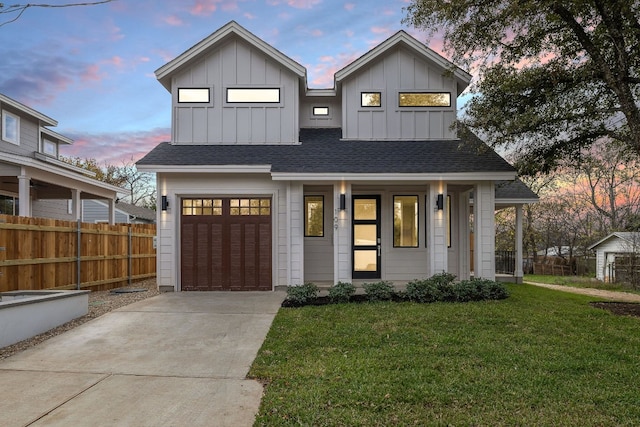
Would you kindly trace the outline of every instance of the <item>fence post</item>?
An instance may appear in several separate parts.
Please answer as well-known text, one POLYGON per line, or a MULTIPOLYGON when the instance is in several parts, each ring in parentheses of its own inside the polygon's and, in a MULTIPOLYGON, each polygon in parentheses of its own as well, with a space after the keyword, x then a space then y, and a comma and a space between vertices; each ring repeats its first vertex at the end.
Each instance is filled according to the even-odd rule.
POLYGON ((130 223, 128 226, 128 283, 130 287, 132 284, 132 226, 130 223))
POLYGON ((81 290, 81 219, 78 219, 77 222, 77 290, 81 290))

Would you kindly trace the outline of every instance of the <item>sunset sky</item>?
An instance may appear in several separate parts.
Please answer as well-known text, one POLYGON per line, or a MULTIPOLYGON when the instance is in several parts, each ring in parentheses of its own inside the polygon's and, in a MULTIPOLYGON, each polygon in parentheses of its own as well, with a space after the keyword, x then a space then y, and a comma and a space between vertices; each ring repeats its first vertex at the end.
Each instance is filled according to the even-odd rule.
MULTIPOLYGON (((156 80, 154 71, 228 22, 233 20, 307 68, 310 88, 331 88, 335 72, 402 28, 424 43, 427 36, 401 23, 408 0, 118 0, 103 5, 60 8, 29 8, 14 22, 6 23, 17 16, 0 12, 0 92, 45 114, 59 122, 54 130, 73 139, 75 144, 62 148, 61 155, 95 159, 117 165, 124 161, 137 160, 157 144, 170 139, 170 95, 156 80)), ((39 4, 59 5, 80 2, 73 0, 42 0, 39 4)), ((433 39, 428 46, 441 53, 441 41, 433 39)), ((28 3, 17 0, 9 3, 28 3)))

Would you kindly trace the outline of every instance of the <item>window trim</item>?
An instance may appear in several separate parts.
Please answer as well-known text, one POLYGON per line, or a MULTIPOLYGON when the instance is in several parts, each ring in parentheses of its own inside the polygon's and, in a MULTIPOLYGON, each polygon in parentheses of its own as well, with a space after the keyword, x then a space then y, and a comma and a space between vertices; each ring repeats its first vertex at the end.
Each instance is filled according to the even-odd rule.
POLYGON ((452 108, 452 99, 451 92, 445 91, 431 91, 409 90, 399 90, 397 96, 398 108, 409 109, 415 109, 452 108), (401 105, 401 97, 405 94, 409 95, 414 94, 425 94, 444 95, 448 95, 449 99, 448 105, 401 105))
POLYGON ((304 237, 317 238, 321 238, 325 237, 325 199, 324 195, 320 194, 306 194, 303 199, 304 217, 304 237), (308 220, 309 220, 307 204, 307 198, 320 198, 322 205, 321 215, 322 219, 321 222, 321 234, 317 235, 309 234, 308 220))
POLYGON ((420 248, 420 196, 417 194, 394 194, 392 197, 392 239, 393 248, 412 249, 420 248), (401 245, 403 246, 396 245, 395 236, 396 231, 395 224, 395 206, 397 197, 411 197, 415 198, 416 213, 415 228, 415 233, 416 241, 415 245, 409 246, 401 245))
POLYGON ((2 129, 2 134, 1 136, 3 141, 16 145, 20 145, 20 116, 17 115, 6 110, 2 110, 2 114, 0 126, 2 129), (16 123, 15 135, 15 139, 11 138, 8 136, 6 123, 8 118, 14 119, 16 123))
POLYGON ((178 87, 176 90, 176 103, 181 106, 186 105, 212 105, 213 95, 213 88, 205 86, 195 87, 190 87, 187 86, 183 87, 178 87), (183 90, 207 90, 208 96, 208 101, 180 101, 180 92, 183 90))
POLYGON ((383 91, 381 90, 370 90, 366 91, 360 91, 360 108, 375 109, 382 109, 383 103, 383 91), (378 105, 363 105, 363 96, 366 94, 378 94, 380 98, 380 104, 378 105))
POLYGON ((277 86, 250 86, 244 85, 242 86, 229 86, 225 88, 225 93, 224 102, 225 106, 249 106, 253 105, 260 106, 283 106, 283 87, 277 86), (255 90, 259 91, 266 90, 278 90, 278 101, 262 101, 258 100, 254 101, 229 101, 229 91, 233 91, 236 90, 255 90))

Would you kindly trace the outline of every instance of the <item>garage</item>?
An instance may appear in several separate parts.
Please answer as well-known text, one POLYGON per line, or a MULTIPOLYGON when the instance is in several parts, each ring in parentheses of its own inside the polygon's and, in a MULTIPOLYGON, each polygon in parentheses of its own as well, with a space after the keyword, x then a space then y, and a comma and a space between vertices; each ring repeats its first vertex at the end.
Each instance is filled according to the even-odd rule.
POLYGON ((182 198, 181 203, 181 287, 182 291, 241 291, 272 290, 272 213, 270 197, 235 197, 215 198, 182 198))

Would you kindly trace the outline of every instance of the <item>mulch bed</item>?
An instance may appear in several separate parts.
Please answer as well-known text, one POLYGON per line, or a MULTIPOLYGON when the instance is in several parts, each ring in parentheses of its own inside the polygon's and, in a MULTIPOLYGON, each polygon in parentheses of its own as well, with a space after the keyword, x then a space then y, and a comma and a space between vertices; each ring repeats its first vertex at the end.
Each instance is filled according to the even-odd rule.
POLYGON ((617 315, 625 315, 629 316, 640 317, 640 303, 614 302, 591 302, 591 306, 607 310, 617 315))

